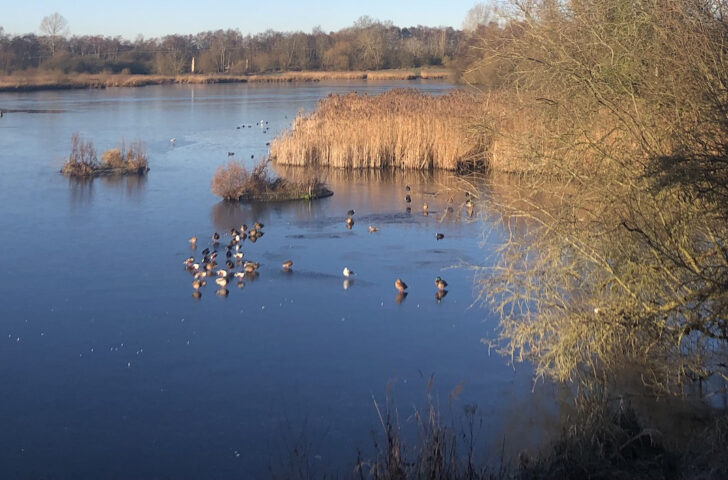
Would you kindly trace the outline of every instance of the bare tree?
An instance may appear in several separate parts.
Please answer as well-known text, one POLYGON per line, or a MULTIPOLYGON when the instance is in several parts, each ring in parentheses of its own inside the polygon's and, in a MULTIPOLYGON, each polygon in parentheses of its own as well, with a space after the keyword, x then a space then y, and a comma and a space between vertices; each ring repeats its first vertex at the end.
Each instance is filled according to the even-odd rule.
POLYGON ((56 41, 58 37, 63 37, 68 31, 68 23, 66 19, 57 12, 43 18, 40 25, 40 30, 48 36, 51 48, 51 55, 55 54, 56 41))

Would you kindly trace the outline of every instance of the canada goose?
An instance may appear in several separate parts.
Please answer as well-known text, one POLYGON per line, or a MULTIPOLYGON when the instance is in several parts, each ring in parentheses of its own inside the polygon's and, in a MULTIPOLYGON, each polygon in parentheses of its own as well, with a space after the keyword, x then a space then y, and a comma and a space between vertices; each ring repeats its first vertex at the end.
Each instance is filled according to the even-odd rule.
POLYGON ((343 272, 342 272, 345 277, 350 277, 356 274, 355 273, 355 272, 351 270, 347 267, 344 267, 343 272))
POLYGON ((436 240, 438 240, 438 241, 444 238, 444 234, 440 233, 436 233, 436 240))
POLYGON ((380 229, 371 225, 369 225, 368 229, 370 233, 376 232, 380 229))
POLYGON ((292 260, 288 260, 282 263, 282 267, 284 271, 290 271, 291 268, 293 264, 292 260))
POLYGON ((437 276, 434 282, 435 286, 441 291, 445 290, 445 289, 448 285, 448 283, 444 280, 441 277, 437 276))
POLYGON ((408 287, 405 282, 404 282, 399 278, 397 278, 394 284, 395 288, 401 293, 405 291, 408 287))

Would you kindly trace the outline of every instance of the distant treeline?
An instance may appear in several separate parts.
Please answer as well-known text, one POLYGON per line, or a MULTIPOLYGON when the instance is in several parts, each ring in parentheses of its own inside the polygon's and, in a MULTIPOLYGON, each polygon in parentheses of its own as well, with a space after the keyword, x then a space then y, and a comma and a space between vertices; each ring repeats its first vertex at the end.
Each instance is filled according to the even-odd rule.
POLYGON ((396 68, 416 68, 421 66, 448 65, 456 55, 464 33, 449 27, 434 28, 421 26, 404 28, 362 17, 350 27, 329 34, 316 27, 311 33, 267 31, 256 35, 243 35, 239 30, 222 30, 202 32, 195 35, 170 35, 160 38, 128 40, 120 37, 41 35, 29 34, 8 36, 0 26, 0 75, 32 70, 53 71, 67 73, 119 73, 177 75, 191 72, 194 57, 196 73, 214 74, 227 73, 240 75, 281 71, 316 70, 372 70, 396 68))

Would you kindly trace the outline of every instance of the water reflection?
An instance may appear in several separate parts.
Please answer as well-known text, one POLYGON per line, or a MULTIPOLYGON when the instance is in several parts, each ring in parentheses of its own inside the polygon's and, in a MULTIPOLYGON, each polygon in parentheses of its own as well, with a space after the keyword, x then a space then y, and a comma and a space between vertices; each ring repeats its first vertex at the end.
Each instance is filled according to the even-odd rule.
POLYGON ((70 177, 68 180, 70 200, 70 205, 74 210, 78 207, 84 207, 90 204, 93 198, 93 179, 75 178, 70 177))
POLYGON ((146 175, 109 175, 95 178, 81 178, 69 177, 68 180, 70 199, 70 203, 73 208, 80 207, 84 207, 90 205, 93 200, 94 194, 94 183, 98 182, 102 188, 122 192, 125 197, 139 202, 143 200, 144 193, 146 190, 147 179, 146 175))

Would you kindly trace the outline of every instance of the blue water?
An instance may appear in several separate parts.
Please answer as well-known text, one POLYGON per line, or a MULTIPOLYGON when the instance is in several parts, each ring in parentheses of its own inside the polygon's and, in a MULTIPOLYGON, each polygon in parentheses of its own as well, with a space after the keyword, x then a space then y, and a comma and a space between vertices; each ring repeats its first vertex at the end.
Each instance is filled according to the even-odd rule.
POLYGON ((423 405, 429 375, 435 374, 434 399, 444 415, 450 413, 449 393, 462 381, 465 387, 451 407, 456 418, 465 405, 477 403, 483 418, 483 457, 499 457, 504 437, 515 453, 534 438, 533 427, 544 415, 527 369, 515 370, 480 342, 491 334, 497 319, 474 301, 473 270, 462 266, 483 264, 493 249, 482 233, 489 230, 476 213, 468 219, 461 192, 446 190, 457 181, 446 175, 347 175, 339 172, 323 173, 336 195, 310 204, 229 205, 212 195, 209 184, 216 168, 228 161, 227 151, 249 163, 264 156, 274 135, 289 126, 299 109, 309 110, 329 92, 356 91, 374 93, 406 85, 439 94, 452 87, 441 83, 345 83, 185 86, 0 94, 0 109, 59 110, 55 113, 8 113, 0 121, 0 244, 3 249, 0 330, 0 473, 3 478, 266 478, 271 470, 283 472, 294 448, 303 445, 314 471, 349 475, 358 450, 371 451, 371 431, 380 428, 373 398, 383 404, 388 382, 405 425, 414 405, 423 405), (245 258, 261 262, 260 275, 240 290, 232 281, 227 298, 217 297, 212 280, 196 301, 182 260, 206 247, 211 233, 258 220, 265 224, 265 237, 244 245, 245 258), (151 170, 146 178, 101 178, 79 184, 58 174, 75 131, 92 140, 99 151, 139 139, 147 145, 151 170), (409 284, 409 296, 398 304, 393 282, 399 276, 409 284), (434 280, 438 274, 449 282, 447 297, 436 302, 434 280), (405 211, 404 185, 412 185, 412 212, 405 211), (357 272, 354 282, 344 289, 343 266, 357 272), (354 229, 347 230, 344 221, 348 209, 356 209, 354 229), (293 259, 293 273, 281 273, 281 261, 293 259), (200 239, 197 251, 191 251, 186 240, 196 234, 200 239), (259 127, 234 128, 268 120, 268 133, 259 127), (425 199, 431 205, 428 217, 420 209, 425 199), (370 223, 381 231, 368 233, 370 223))

